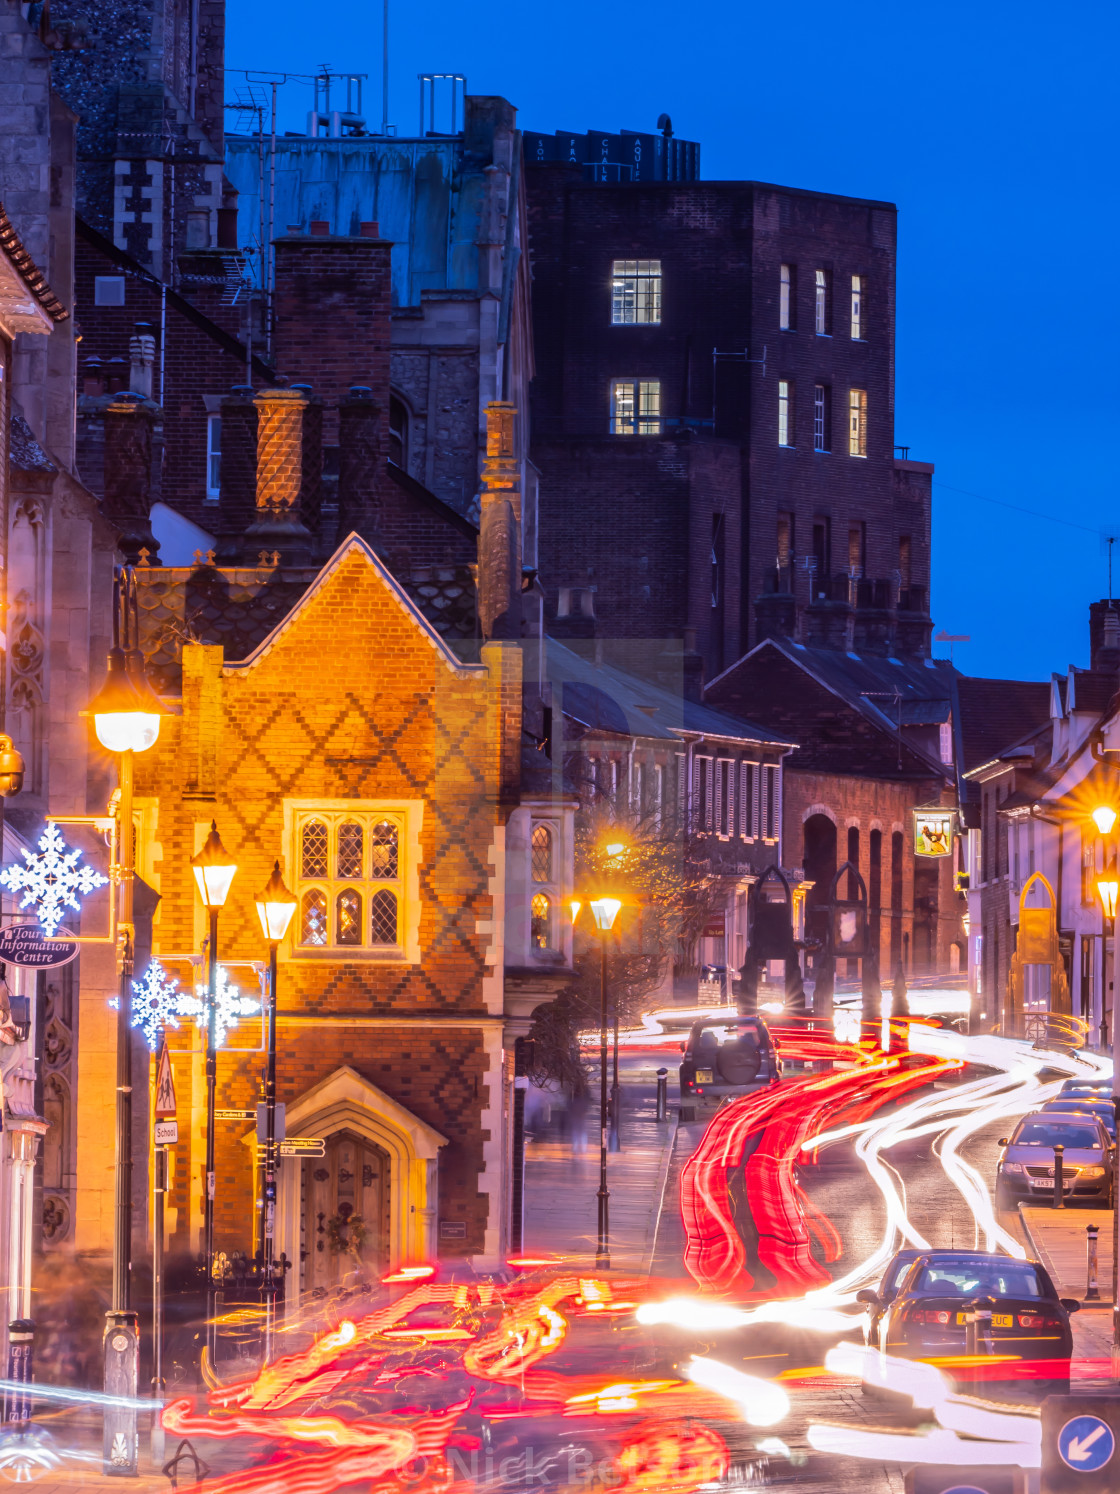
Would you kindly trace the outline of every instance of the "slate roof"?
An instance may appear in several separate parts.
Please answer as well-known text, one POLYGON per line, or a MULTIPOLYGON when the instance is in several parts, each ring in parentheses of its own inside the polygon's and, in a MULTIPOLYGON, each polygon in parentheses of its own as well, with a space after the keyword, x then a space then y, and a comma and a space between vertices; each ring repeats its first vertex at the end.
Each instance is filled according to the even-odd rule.
POLYGON ((649 738, 680 740, 682 736, 702 735, 739 742, 754 742, 789 748, 797 744, 772 730, 687 699, 680 694, 606 663, 597 664, 551 638, 546 643, 547 675, 553 686, 558 705, 564 714, 590 729, 649 738))
POLYGON ((25 418, 17 412, 13 412, 10 423, 9 466, 15 471, 55 473, 57 468, 35 437, 25 418))
MULTIPOLYGON (((778 650, 879 727, 896 732, 900 714, 903 725, 935 723, 948 719, 955 669, 949 662, 864 655, 802 645, 789 640, 767 639, 744 657, 751 659, 767 648, 778 650)), ((709 683, 708 690, 734 672, 738 663, 709 683)))

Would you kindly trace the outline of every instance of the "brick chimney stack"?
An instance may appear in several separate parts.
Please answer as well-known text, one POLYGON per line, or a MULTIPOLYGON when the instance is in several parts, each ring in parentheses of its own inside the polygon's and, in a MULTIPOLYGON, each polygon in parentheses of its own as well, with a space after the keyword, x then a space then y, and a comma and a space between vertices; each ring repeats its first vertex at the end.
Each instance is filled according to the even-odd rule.
POLYGON ((151 530, 152 441, 156 407, 136 392, 124 391, 104 410, 104 482, 103 513, 120 532, 119 545, 127 564, 137 564, 142 547, 154 561, 159 548, 151 530))
POLYGON ((303 418, 307 402, 306 394, 296 389, 272 388, 258 393, 254 401, 257 412, 256 519, 243 534, 242 549, 245 559, 251 563, 257 560, 260 552, 279 551, 282 564, 303 565, 311 561, 312 539, 301 518, 300 504, 302 488, 303 418))
POLYGON ((220 564, 235 564, 243 558, 242 543, 245 532, 256 516, 257 410, 254 401, 254 388, 250 385, 237 385, 222 399, 220 408, 222 441, 218 557, 220 564))
POLYGON ((478 553, 478 612, 483 641, 521 637, 521 594, 522 570, 520 466, 515 454, 514 423, 517 411, 512 403, 495 401, 486 406, 487 452, 483 468, 478 553))
POLYGON ((339 511, 338 534, 340 540, 355 531, 373 545, 380 539, 378 524, 380 504, 380 410, 369 387, 352 386, 339 407, 339 511))

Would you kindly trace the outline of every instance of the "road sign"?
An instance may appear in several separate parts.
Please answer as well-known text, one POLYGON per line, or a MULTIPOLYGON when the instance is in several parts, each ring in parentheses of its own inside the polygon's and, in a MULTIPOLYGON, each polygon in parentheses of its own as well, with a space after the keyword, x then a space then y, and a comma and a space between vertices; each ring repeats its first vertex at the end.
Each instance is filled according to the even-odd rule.
POLYGON ((215 1109, 215 1120, 232 1121, 245 1121, 254 1119, 256 1115, 256 1110, 238 1109, 215 1109))
POLYGON ((168 1119, 176 1116, 177 1106, 174 1079, 168 1050, 165 1044, 161 1050, 157 1070, 154 1112, 156 1119, 168 1119))
POLYGON ((1027 1473, 1016 1467, 975 1467, 920 1465, 906 1472, 904 1483, 906 1494, 1027 1494, 1027 1473))
POLYGON ((1063 1461, 1070 1467, 1080 1472, 1095 1472, 1107 1464, 1115 1451, 1116 1439, 1107 1423, 1095 1415, 1082 1415, 1069 1420, 1061 1430, 1058 1437, 1058 1451, 1063 1461))
POLYGON ((284 1156, 297 1156, 320 1157, 325 1156, 325 1138, 289 1138, 279 1143, 279 1155, 284 1156))
MULTIPOLYGON (((274 1140, 282 1143, 286 1138, 286 1107, 284 1102, 276 1102, 275 1107, 274 1132, 274 1140)), ((259 1142, 263 1144, 267 1139, 267 1106, 265 1102, 259 1102, 256 1108, 257 1137, 259 1142)))
POLYGON ((156 1145, 172 1145, 178 1143, 178 1126, 176 1120, 156 1120, 154 1128, 154 1141, 156 1145))
POLYGON ((1071 1395, 1046 1397, 1042 1409, 1042 1453, 1041 1494, 1114 1494, 1120 1484, 1120 1456, 1116 1453, 1120 1438, 1120 1396, 1071 1395))

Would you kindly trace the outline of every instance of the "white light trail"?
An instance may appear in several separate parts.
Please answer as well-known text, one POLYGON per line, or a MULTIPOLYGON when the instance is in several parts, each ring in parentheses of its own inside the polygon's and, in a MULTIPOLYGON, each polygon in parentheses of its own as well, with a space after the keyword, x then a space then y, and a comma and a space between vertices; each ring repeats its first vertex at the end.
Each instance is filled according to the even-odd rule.
POLYGON ((685 1367, 684 1372, 689 1380, 740 1405, 744 1419, 751 1425, 766 1427, 775 1425, 788 1415, 790 1408, 789 1395, 781 1385, 746 1374, 732 1367, 710 1358, 693 1356, 685 1367))

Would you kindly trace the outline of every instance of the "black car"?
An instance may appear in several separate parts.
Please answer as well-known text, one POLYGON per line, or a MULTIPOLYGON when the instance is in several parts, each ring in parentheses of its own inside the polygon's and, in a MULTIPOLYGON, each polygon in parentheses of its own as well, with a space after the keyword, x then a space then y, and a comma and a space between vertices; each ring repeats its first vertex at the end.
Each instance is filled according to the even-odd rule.
POLYGON ((700 1019, 693 1024, 687 1043, 683 1045, 684 1058, 680 1066, 680 1087, 682 1098, 704 1097, 717 1098, 780 1080, 782 1071, 781 1060, 764 1019, 758 1016, 742 1016, 729 1012, 726 1016, 700 1019))
POLYGON ((1075 1299, 1060 1299, 1048 1273, 1038 1262, 1018 1261, 1004 1255, 970 1250, 923 1251, 912 1261, 892 1295, 866 1290, 856 1294, 877 1324, 874 1342, 891 1356, 936 1362, 950 1378, 986 1394, 993 1382, 1013 1384, 1016 1396, 1068 1393, 1072 1339, 1069 1316, 1081 1306, 1075 1299))
POLYGON ((857 1300, 864 1301, 868 1308, 864 1329, 865 1342, 873 1346, 879 1346, 879 1327, 884 1313, 897 1292, 899 1284, 915 1260, 924 1253, 918 1249, 905 1249, 897 1252, 889 1263, 876 1292, 868 1294, 860 1293, 857 1300), (874 1304, 870 1299, 872 1295, 876 1298, 874 1304))

